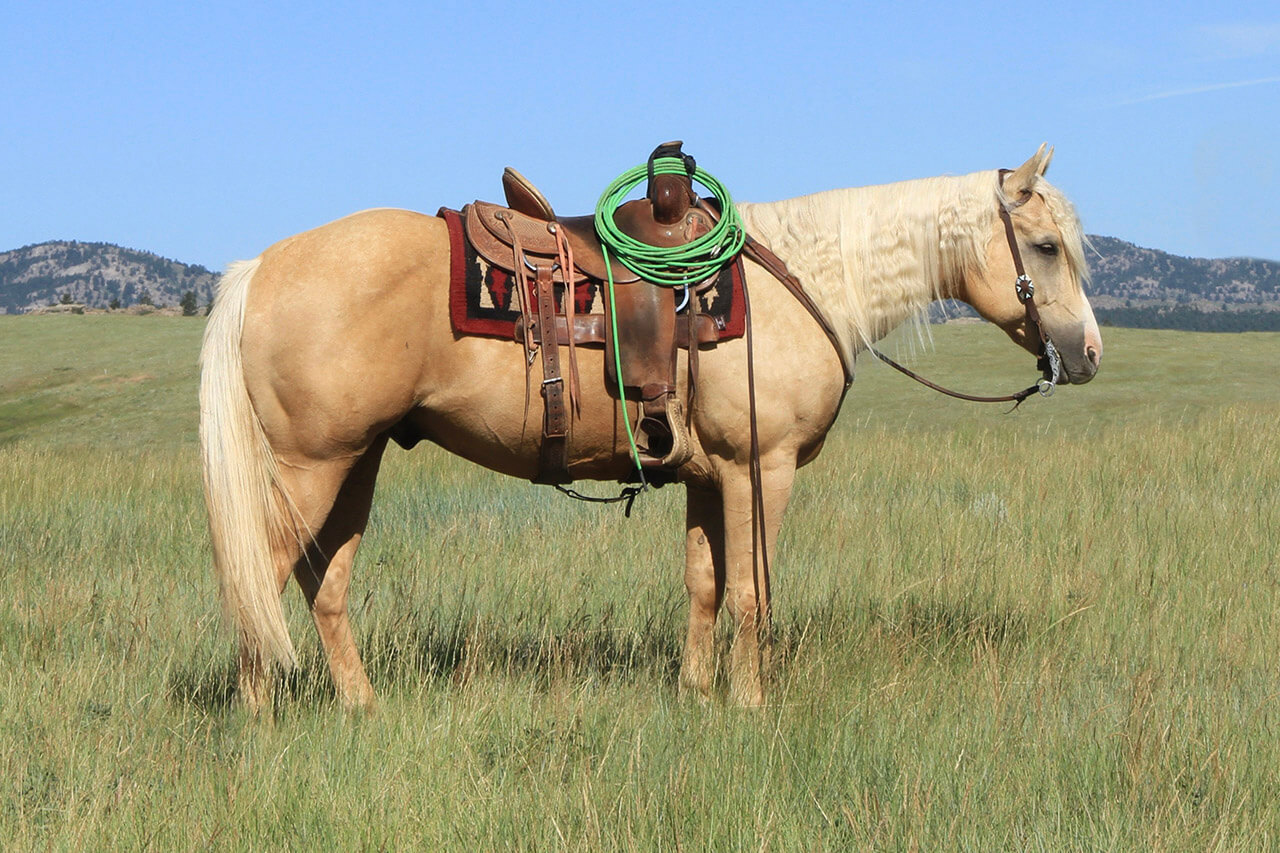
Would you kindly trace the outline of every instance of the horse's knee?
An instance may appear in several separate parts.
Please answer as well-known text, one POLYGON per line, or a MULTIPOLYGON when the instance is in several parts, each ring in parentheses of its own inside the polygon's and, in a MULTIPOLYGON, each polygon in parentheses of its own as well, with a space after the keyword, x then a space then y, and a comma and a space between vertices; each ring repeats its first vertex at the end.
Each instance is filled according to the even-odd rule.
POLYGON ((716 580, 712 571, 692 570, 686 570, 685 583, 689 598, 691 610, 700 615, 714 615, 719 606, 719 597, 716 580))

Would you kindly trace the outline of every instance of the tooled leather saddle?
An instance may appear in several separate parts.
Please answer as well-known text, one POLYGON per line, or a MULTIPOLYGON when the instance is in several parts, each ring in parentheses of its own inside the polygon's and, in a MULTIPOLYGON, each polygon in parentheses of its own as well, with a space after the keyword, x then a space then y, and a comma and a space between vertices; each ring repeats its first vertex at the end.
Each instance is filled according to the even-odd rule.
MULTIPOLYGON (((568 483, 570 411, 577 398, 576 345, 604 343, 607 383, 643 403, 638 439, 641 464, 654 475, 670 474, 692 456, 685 402, 678 395, 676 377, 678 348, 689 349, 690 394, 695 384, 698 345, 718 341, 720 330, 715 318, 701 311, 695 287, 690 288, 690 303, 683 317, 678 317, 675 289, 652 284, 611 256, 609 269, 592 216, 558 217, 544 195, 518 172, 508 166, 502 177, 506 206, 477 200, 461 211, 467 238, 481 259, 512 275, 520 309, 515 336, 524 343, 530 363, 541 354, 544 413, 539 468, 535 483, 568 483), (575 314, 572 298, 561 298, 562 310, 557 310, 556 286, 564 293, 585 280, 605 281, 611 272, 618 333, 600 316, 575 314), (567 380, 560 360, 560 348, 566 346, 570 362, 567 380), (621 376, 615 366, 614 349, 621 350, 621 376)), ((613 219, 620 231, 651 246, 674 247, 689 243, 713 228, 713 216, 699 203, 691 185, 692 158, 687 174, 650 174, 646 197, 619 205, 613 219)), ((677 141, 659 146, 649 158, 684 156, 677 141)))

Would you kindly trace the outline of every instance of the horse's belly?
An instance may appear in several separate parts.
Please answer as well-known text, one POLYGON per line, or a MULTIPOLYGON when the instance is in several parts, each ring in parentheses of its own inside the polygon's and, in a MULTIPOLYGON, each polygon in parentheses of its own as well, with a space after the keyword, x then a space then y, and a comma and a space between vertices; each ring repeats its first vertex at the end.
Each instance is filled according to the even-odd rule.
MULTIPOLYGON (((524 350, 515 342, 477 338, 444 341, 433 355, 419 405, 404 418, 412 440, 428 440, 481 465, 512 476, 533 479, 538 473, 544 415, 540 365, 536 359, 527 371, 524 350)), ((602 352, 578 348, 579 406, 572 407, 567 389, 568 363, 562 350, 562 368, 566 373, 565 406, 570 408, 568 448, 570 473, 576 479, 618 479, 627 477, 632 467, 628 459, 628 444, 620 408, 604 389, 602 352)))

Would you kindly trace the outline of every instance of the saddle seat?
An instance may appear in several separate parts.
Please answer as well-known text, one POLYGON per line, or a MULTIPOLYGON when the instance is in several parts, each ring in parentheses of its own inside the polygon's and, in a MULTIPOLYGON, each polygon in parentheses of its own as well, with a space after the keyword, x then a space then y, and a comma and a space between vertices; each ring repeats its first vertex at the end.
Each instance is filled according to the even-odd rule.
MULTIPOLYGON (((559 217, 540 191, 515 169, 506 166, 502 179, 507 206, 479 200, 468 206, 466 221, 468 236, 478 253, 490 263, 505 269, 511 268, 514 242, 518 241, 524 253, 554 262, 559 251, 555 232, 560 229, 573 251, 575 282, 588 278, 605 281, 609 275, 593 215, 559 217)), ((694 198, 686 180, 674 175, 659 175, 655 180, 661 184, 680 183, 684 192, 668 192, 678 200, 663 205, 646 198, 624 203, 614 213, 615 224, 625 234, 649 245, 667 248, 683 245, 710 231, 715 224, 706 212, 693 206, 694 198)), ((612 274, 615 285, 641 281, 641 277, 615 258, 611 258, 612 274)), ((554 281, 564 282, 564 271, 556 267, 554 281)))
MULTIPOLYGON (((713 318, 698 311, 699 300, 691 293, 686 323, 678 323, 674 289, 650 283, 613 257, 607 265, 593 216, 558 217, 544 195, 515 169, 506 167, 502 179, 507 206, 477 200, 463 210, 468 240, 487 263, 534 282, 536 310, 526 310, 515 332, 532 355, 534 346, 543 349, 543 394, 547 401, 542 463, 537 482, 567 482, 567 421, 561 408, 558 345, 569 345, 572 371, 574 344, 605 343, 607 381, 639 394, 644 408, 639 430, 644 444, 641 461, 646 468, 674 470, 692 457, 684 406, 677 395, 675 376, 677 347, 689 347, 691 370, 696 369, 697 345, 717 341, 720 333, 713 318), (568 316, 554 312, 553 284, 608 280, 611 273, 614 286, 612 296, 618 327, 616 341, 609 323, 599 316, 568 316), (616 374, 614 348, 621 348, 622 376, 616 374), (543 336, 543 328, 554 329, 554 335, 543 336)), ((614 211, 614 223, 624 234, 650 245, 667 248, 684 245, 713 229, 713 217, 698 205, 688 176, 667 173, 651 178, 647 197, 622 204, 614 211)), ((653 154, 670 150, 671 142, 653 154)))

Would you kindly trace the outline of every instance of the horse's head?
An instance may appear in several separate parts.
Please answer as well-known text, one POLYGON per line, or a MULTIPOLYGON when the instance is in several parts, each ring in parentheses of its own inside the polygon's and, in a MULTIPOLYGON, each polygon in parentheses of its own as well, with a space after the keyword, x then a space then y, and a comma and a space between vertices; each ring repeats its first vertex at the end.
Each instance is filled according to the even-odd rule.
POLYGON ((991 216, 991 230, 980 269, 967 276, 960 297, 987 319, 1002 328, 1015 342, 1034 354, 1042 351, 1041 329, 1060 355, 1064 376, 1061 381, 1080 385, 1093 378, 1101 362, 1102 344, 1099 329, 1082 283, 1087 279, 1081 227, 1071 205, 1059 191, 1042 178, 1053 154, 1043 146, 1015 171, 1000 173, 991 216), (1030 311, 1017 287, 1019 257, 1026 277, 1034 284, 1033 307, 1030 311), (999 213, 1001 204, 1008 213, 1008 224, 999 213), (1040 331, 1032 319, 1038 309, 1040 331))

